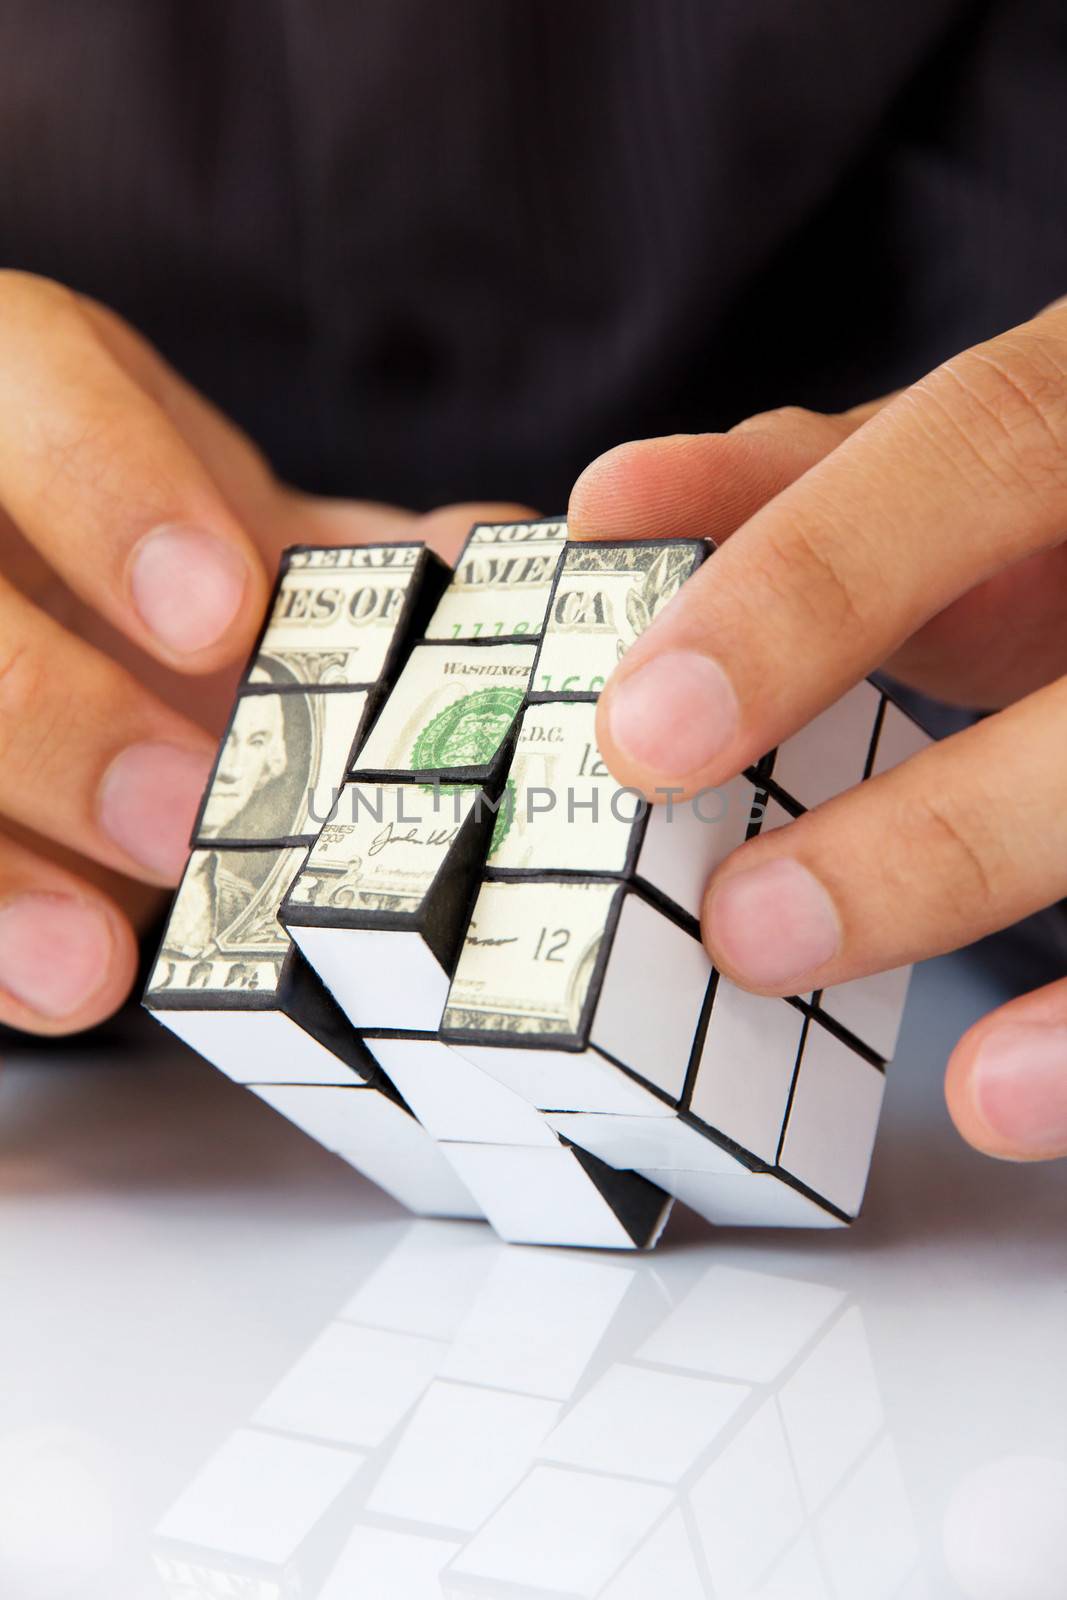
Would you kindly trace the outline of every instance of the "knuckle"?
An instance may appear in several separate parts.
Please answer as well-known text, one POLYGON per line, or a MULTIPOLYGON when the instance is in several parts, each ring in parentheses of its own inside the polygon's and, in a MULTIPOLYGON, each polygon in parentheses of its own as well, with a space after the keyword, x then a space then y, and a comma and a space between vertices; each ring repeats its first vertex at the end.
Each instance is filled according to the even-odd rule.
POLYGON ((29 324, 31 328, 41 319, 63 312, 77 312, 77 300, 73 291, 51 279, 13 268, 0 268, 0 331, 21 330, 29 324))
POLYGON ((23 641, 12 646, 0 657, 0 769, 10 778, 34 769, 42 753, 48 749, 54 733, 47 710, 52 698, 48 691, 47 677, 40 654, 23 641))
POLYGON ((905 844, 906 878, 913 887, 917 877, 935 877, 952 904, 968 920, 983 921, 996 908, 1004 875, 1006 853, 983 818, 980 802, 952 793, 921 792, 912 796, 899 821, 905 844))
POLYGON ((1067 493, 1067 349, 1060 349, 1054 341, 1022 329, 952 358, 931 377, 931 391, 939 398, 946 387, 955 392, 947 400, 983 463, 997 478, 1015 489, 1021 483, 1034 493, 1067 493))
POLYGON ((770 409, 743 419, 730 430, 731 435, 762 434, 805 436, 824 425, 825 419, 818 414, 800 406, 790 404, 770 409))
POLYGON ((865 583, 860 563, 847 538, 827 537, 826 530, 834 526, 827 516, 811 526, 796 516, 786 526, 769 529, 759 557, 759 576, 776 601, 794 608, 800 605, 821 627, 852 633, 867 626, 869 619, 863 597, 865 583))

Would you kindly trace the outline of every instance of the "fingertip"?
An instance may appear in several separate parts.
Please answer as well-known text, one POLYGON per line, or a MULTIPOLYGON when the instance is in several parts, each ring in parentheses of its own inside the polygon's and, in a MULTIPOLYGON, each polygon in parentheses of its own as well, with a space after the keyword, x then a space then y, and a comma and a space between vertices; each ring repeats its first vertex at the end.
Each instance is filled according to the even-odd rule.
POLYGON ((665 531, 673 533, 686 508, 680 500, 678 470, 683 456, 689 454, 694 435, 677 435, 622 442, 596 457, 578 477, 572 489, 568 509, 568 530, 572 538, 591 540, 618 537, 655 537, 665 531))
POLYGON ((674 638, 666 614, 677 602, 676 596, 639 642, 639 649, 616 670, 599 698, 597 728, 602 750, 615 778, 639 788, 651 799, 662 798, 669 792, 692 794, 709 782, 721 780, 740 737, 741 709, 733 685, 721 665, 702 651, 671 646, 674 638), (663 634, 663 648, 655 649, 663 634))
POLYGON ((945 1077, 945 1096, 950 1115, 963 1139, 982 1153, 1005 1161, 1030 1162, 1067 1156, 1067 1021, 1027 1021, 1022 1004, 1013 1009, 983 1020, 964 1035, 951 1056, 945 1077))
POLYGON ((178 671, 194 674, 214 672, 247 653, 261 623, 268 596, 266 576, 258 556, 248 543, 193 523, 166 523, 153 528, 134 545, 127 568, 130 600, 154 653, 178 671))
POLYGON ((0 901, 0 1018, 10 1026, 34 1034, 57 1037, 84 1030, 106 1019, 125 1001, 137 972, 137 945, 129 923, 110 900, 89 890, 25 888, 0 901))
POLYGON ((701 921, 702 937, 715 965, 741 986, 755 993, 774 995, 799 994, 820 986, 820 977, 839 959, 844 941, 840 916, 831 894, 815 873, 793 856, 780 856, 745 864, 748 853, 743 847, 731 869, 713 874, 705 893, 701 921))

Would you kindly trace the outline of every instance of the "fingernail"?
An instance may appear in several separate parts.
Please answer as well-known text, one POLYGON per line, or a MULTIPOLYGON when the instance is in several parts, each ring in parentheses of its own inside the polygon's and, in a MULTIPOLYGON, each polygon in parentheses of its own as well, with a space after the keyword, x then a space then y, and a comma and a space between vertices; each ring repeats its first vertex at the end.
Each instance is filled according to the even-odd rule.
POLYGON ((826 964, 837 952, 840 942, 840 927, 834 903, 818 879, 795 859, 783 858, 736 874, 712 892, 704 913, 705 934, 710 947, 737 976, 757 987, 779 988, 791 993, 807 975, 826 964))
POLYGON ((188 840, 213 763, 213 755, 162 742, 130 745, 113 760, 100 786, 97 817, 104 832, 139 865, 171 882, 177 881, 188 852, 188 840))
POLYGON ((988 1030, 972 1061, 971 1091, 977 1113, 992 1135, 1023 1157, 1050 1157, 1067 1153, 1067 1027, 1034 1023, 1007 1023, 988 1030))
POLYGON ((134 553, 130 582, 134 603, 145 625, 168 650, 178 654, 192 654, 214 644, 225 635, 238 613, 248 587, 248 567, 242 556, 229 544, 201 528, 172 523, 155 529, 144 537, 134 553))
POLYGON ((630 760, 666 777, 682 777, 706 767, 732 742, 738 730, 739 708, 733 688, 723 669, 713 659, 695 652, 669 652, 650 659, 610 688, 608 722, 611 739, 630 760))
POLYGON ((112 930, 106 916, 99 909, 66 895, 32 892, 19 895, 0 906, 0 987, 37 1014, 48 1019, 60 1019, 78 1012, 102 986, 108 973, 113 944, 112 930))

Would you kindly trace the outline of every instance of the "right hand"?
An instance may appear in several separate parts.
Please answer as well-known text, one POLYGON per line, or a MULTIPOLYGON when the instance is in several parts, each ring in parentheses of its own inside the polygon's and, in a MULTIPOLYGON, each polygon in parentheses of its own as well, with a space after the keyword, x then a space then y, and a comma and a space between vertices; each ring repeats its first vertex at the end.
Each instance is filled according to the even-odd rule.
POLYGON ((447 507, 424 516, 380 504, 314 499, 279 483, 252 442, 190 387, 120 317, 52 282, 4 270, 0 285, 0 1023, 53 1036, 86 1027, 110 1014, 126 997, 136 972, 136 933, 182 870, 191 826, 238 675, 259 629, 280 552, 291 543, 351 544, 400 539, 422 539, 450 559, 471 523, 530 515, 525 508, 497 504, 447 507))

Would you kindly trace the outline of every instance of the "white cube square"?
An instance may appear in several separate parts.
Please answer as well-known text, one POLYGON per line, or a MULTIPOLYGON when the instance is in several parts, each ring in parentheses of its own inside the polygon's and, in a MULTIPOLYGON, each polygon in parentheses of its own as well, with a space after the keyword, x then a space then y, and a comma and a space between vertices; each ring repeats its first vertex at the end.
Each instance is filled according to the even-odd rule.
POLYGON ((805 1015, 787 1000, 751 995, 720 975, 715 989, 690 1101, 693 1114, 765 1162, 775 1162, 794 1074, 805 1015))
POLYGON ((857 685, 782 744, 777 750, 771 774, 774 783, 806 808, 812 808, 860 782, 864 776, 872 746, 881 700, 880 692, 866 680, 857 685))
POLYGON ((849 1216, 859 1214, 884 1090, 884 1074, 814 1020, 804 1041, 781 1154, 781 1167, 849 1216))

